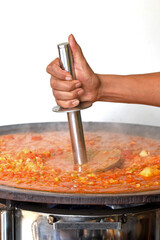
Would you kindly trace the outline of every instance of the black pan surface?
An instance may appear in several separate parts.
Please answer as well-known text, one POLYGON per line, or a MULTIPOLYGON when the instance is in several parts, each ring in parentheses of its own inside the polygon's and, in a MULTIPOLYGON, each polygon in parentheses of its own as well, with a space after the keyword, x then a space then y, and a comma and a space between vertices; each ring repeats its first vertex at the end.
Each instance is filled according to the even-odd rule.
MULTIPOLYGON (((140 204, 147 203, 160 202, 160 190, 147 191, 134 193, 116 194, 79 194, 57 193, 43 191, 27 190, 0 185, 0 198, 9 200, 29 202, 47 203, 66 204, 72 204, 87 205, 85 204, 94 205, 107 205, 114 204, 112 205, 131 204, 140 204)), ((141 125, 127 124, 111 123, 107 123, 87 122, 83 123, 84 131, 94 131, 103 130, 109 132, 114 132, 146 137, 150 137, 156 139, 160 139, 160 127, 141 125)), ((26 132, 30 131, 39 133, 50 130, 56 130, 56 131, 68 129, 68 124, 60 122, 56 122, 52 123, 36 123, 22 124, 2 126, 0 128, 0 135, 22 132, 26 132)))

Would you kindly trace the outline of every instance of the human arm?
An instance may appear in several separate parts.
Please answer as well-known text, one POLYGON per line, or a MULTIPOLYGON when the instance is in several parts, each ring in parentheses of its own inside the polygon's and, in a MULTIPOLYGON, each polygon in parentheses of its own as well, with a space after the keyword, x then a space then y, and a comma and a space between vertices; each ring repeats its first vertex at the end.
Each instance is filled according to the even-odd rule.
POLYGON ((79 104, 79 102, 87 101, 94 102, 98 101, 117 102, 126 103, 145 104, 149 105, 160 106, 160 72, 156 73, 145 74, 129 75, 117 75, 99 74, 95 74, 88 64, 86 60, 83 55, 82 51, 80 47, 77 43, 72 35, 70 35, 68 40, 72 51, 74 63, 74 67, 76 76, 76 80, 72 78, 70 74, 60 68, 60 61, 58 58, 48 65, 47 72, 51 74, 51 87, 56 100, 57 104, 65 108, 73 107, 79 104))
POLYGON ((97 101, 117 102, 126 103, 145 104, 147 105, 160 106, 160 72, 156 72, 158 73, 139 74, 135 75, 102 75, 98 74, 99 79, 101 84, 100 84, 98 97, 97 101))

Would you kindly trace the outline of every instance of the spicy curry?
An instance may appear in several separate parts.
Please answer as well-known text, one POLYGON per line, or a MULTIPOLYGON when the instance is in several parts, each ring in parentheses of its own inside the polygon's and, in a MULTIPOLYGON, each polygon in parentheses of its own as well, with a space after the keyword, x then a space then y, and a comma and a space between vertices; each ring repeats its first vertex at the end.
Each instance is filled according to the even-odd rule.
POLYGON ((132 136, 119 133, 113 133, 100 131, 94 132, 85 132, 85 138, 89 163, 83 166, 80 172, 74 168, 69 135, 67 131, 53 131, 38 134, 29 132, 27 133, 20 133, 0 136, 0 184, 19 188, 45 191, 69 193, 114 193, 135 192, 160 189, 160 141, 137 136, 132 136), (118 165, 108 170, 104 170, 97 171, 98 167, 106 163, 112 152, 114 153, 109 160, 114 162, 114 154, 116 150, 120 156, 120 161, 118 165))

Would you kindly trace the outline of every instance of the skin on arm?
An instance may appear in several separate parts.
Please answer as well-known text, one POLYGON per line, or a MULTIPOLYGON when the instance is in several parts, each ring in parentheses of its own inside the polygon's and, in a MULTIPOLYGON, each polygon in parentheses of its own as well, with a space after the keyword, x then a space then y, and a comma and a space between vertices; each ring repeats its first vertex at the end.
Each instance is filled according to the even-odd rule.
POLYGON ((116 102, 127 103, 143 104, 147 105, 160 106, 160 72, 156 72, 158 73, 141 74, 133 75, 97 75, 100 79, 101 85, 99 90, 98 101, 116 102))
POLYGON ((60 64, 59 58, 57 58, 47 66, 47 71, 51 76, 50 84, 55 98, 58 105, 65 108, 74 107, 78 105, 80 101, 89 101, 93 103, 97 101, 117 102, 126 103, 145 104, 147 105, 160 106, 160 72, 154 73, 145 74, 129 75, 117 75, 99 74, 95 74, 87 62, 84 56, 80 47, 77 43, 73 35, 70 35, 68 39, 71 49, 73 57, 74 67, 76 79, 72 79, 71 75, 67 72, 61 69, 60 64))

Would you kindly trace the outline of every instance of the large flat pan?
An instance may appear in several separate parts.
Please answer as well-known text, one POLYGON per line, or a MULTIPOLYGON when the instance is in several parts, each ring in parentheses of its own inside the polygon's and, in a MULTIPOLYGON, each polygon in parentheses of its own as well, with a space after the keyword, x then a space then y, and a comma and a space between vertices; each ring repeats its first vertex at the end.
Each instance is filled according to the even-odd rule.
MULTIPOLYGON (((147 203, 160 202, 160 190, 157 190, 133 193, 123 194, 75 194, 55 193, 42 191, 28 190, 4 186, 0 185, 0 198, 5 199, 18 201, 33 202, 46 203, 69 204, 89 204, 93 205, 124 204, 136 204, 147 203)), ((126 124, 108 123, 91 123, 83 123, 85 131, 95 131, 100 130, 114 132, 120 132, 128 134, 147 137, 151 137, 155 139, 160 139, 160 127, 147 126, 141 125, 126 124)), ((22 124, 3 126, 0 127, 0 135, 14 133, 31 131, 34 132, 42 132, 50 130, 56 130, 56 131, 69 129, 67 123, 56 123, 38 123, 22 124)))

